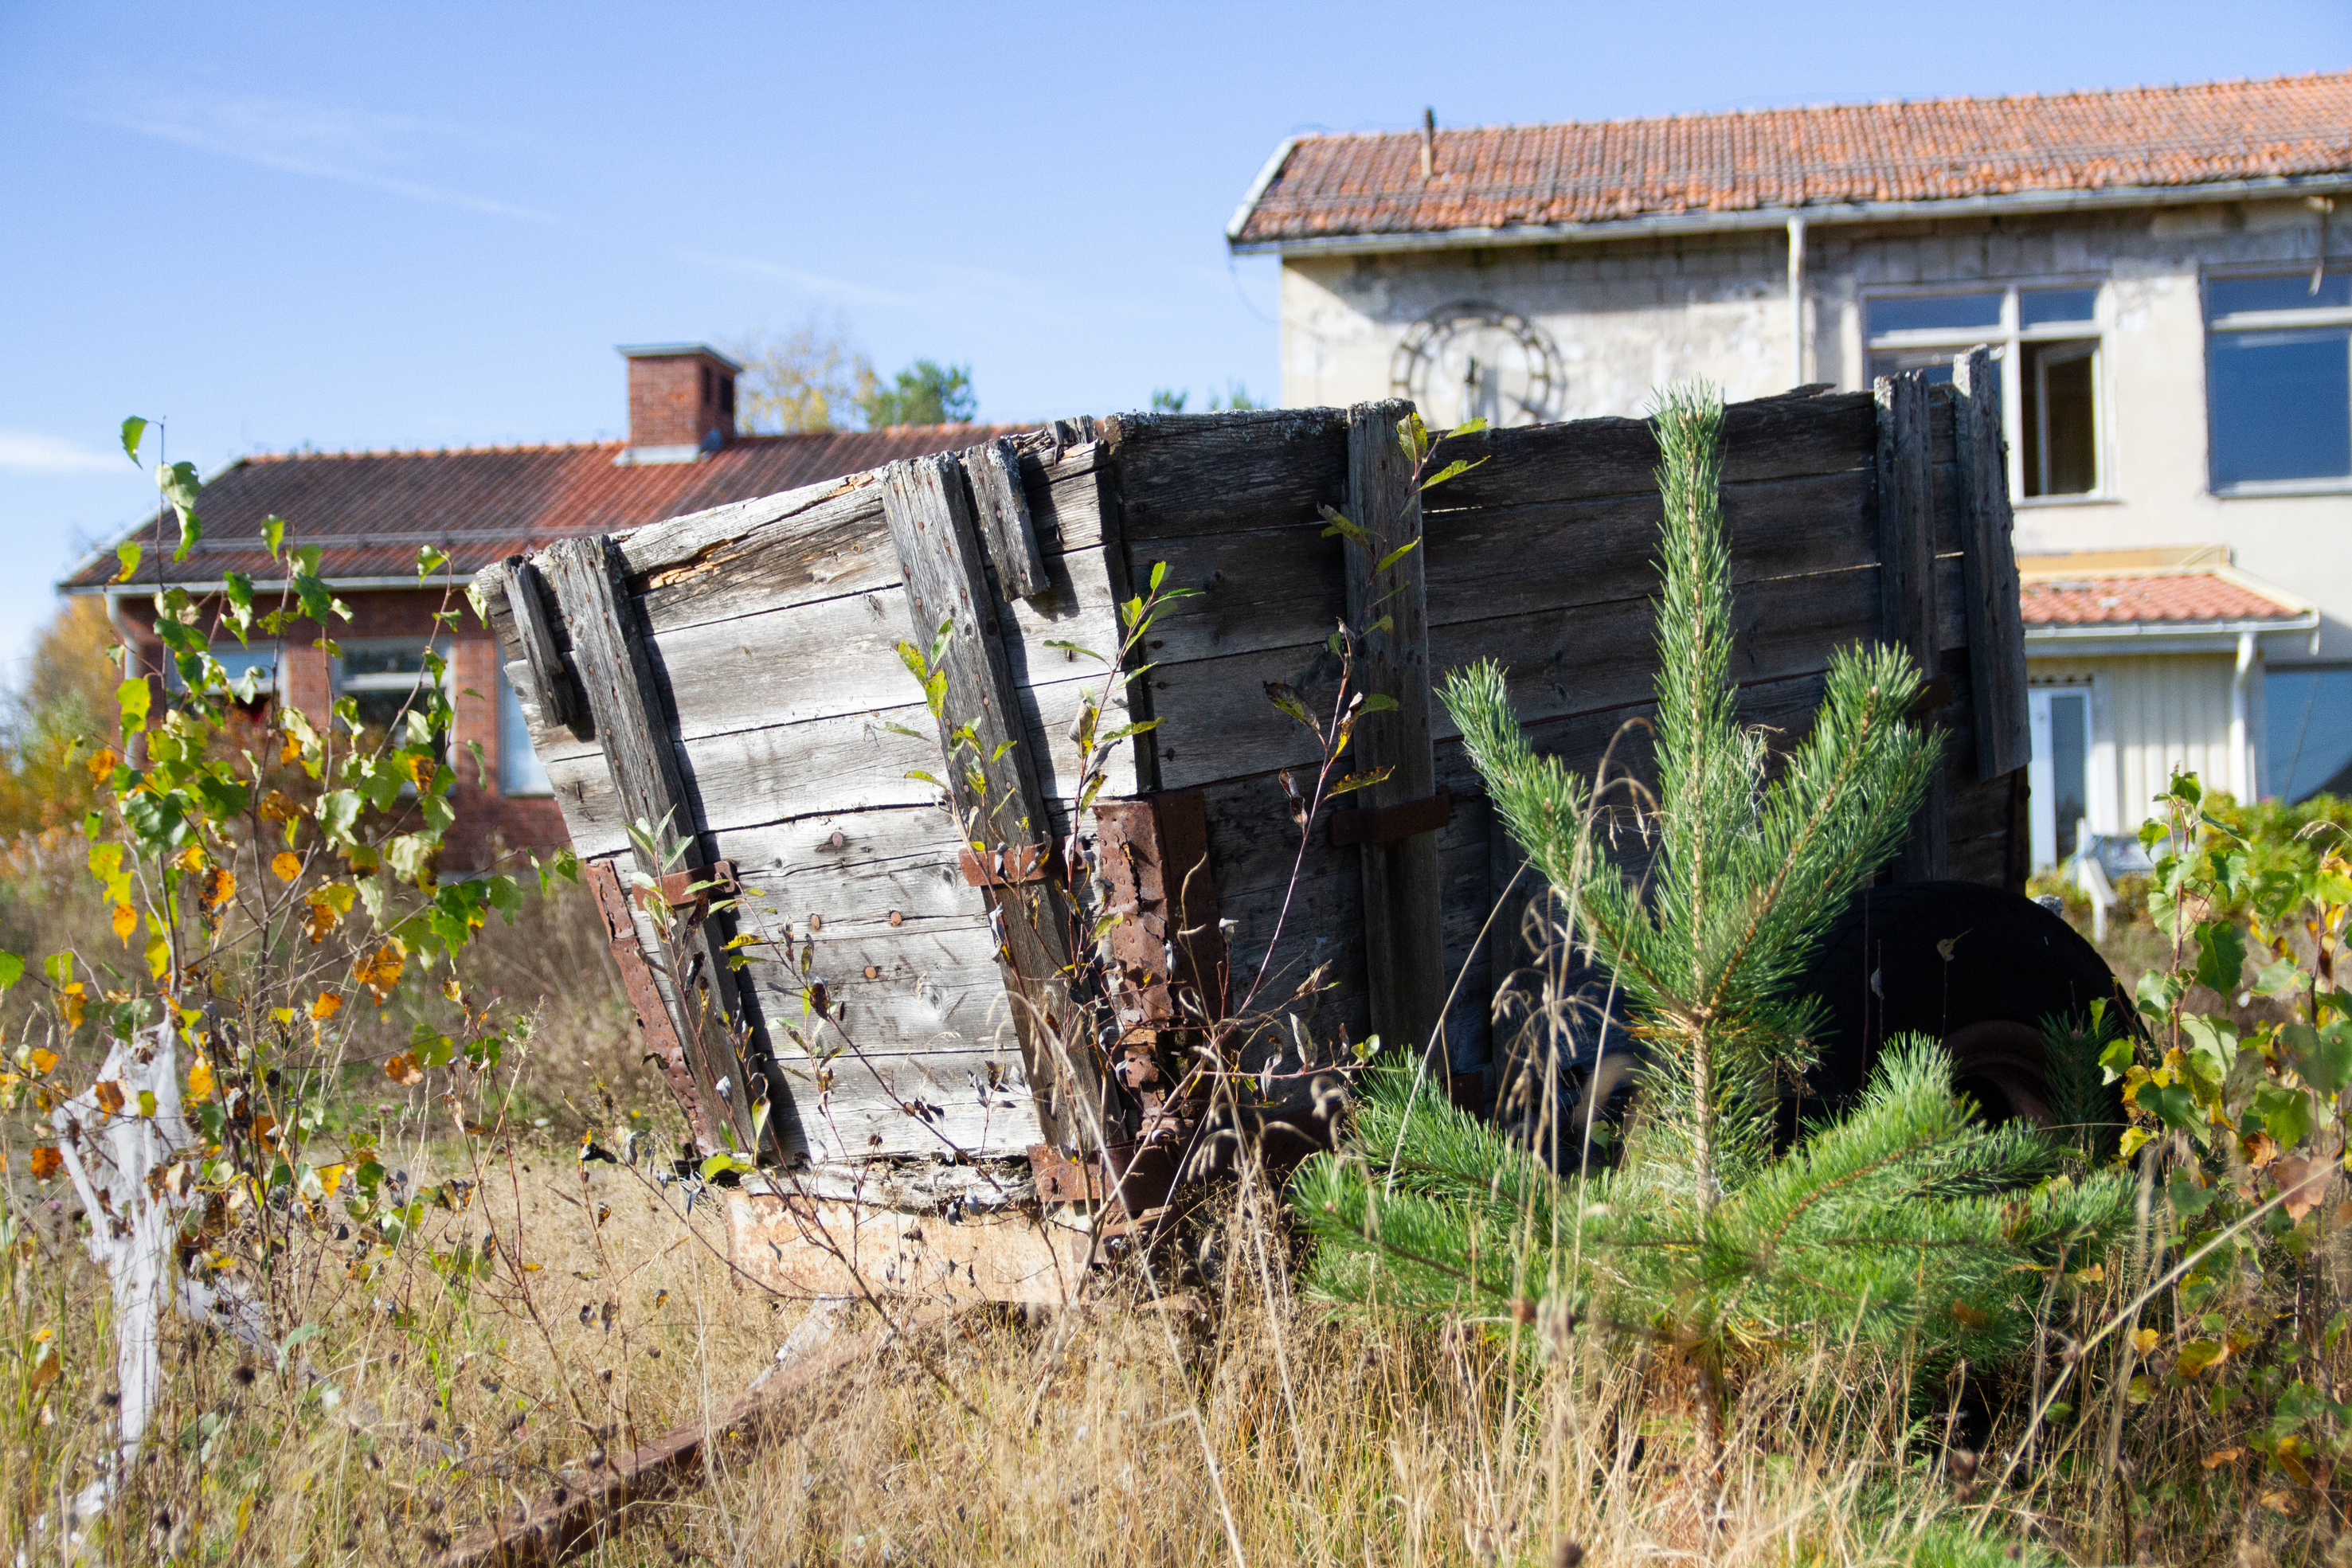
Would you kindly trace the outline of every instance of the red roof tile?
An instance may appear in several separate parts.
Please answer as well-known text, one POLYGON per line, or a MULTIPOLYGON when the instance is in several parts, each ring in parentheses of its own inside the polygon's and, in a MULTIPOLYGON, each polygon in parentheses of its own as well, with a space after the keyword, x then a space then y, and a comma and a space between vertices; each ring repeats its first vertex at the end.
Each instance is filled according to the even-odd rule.
POLYGON ((1850 203, 1924 202, 2018 193, 2183 186, 2213 182, 2335 173, 2352 169, 2352 72, 2068 94, 1820 107, 1639 120, 1443 131, 1435 135, 1435 177, 1423 181, 1419 131, 1302 137, 1243 215, 1232 237, 1236 244, 1619 221, 1654 214, 1719 213, 1850 203))
MULTIPOLYGON (((198 502, 205 536, 185 561, 174 565, 154 544, 156 523, 144 523, 125 537, 150 544, 135 581, 218 582, 228 570, 265 579, 278 574, 260 541, 265 518, 282 517, 294 541, 322 546, 321 571, 330 580, 411 576, 420 546, 436 545, 463 574, 564 535, 614 531, 877 467, 895 459, 963 448, 1014 433, 1014 428, 969 424, 740 438, 699 462, 616 466, 621 443, 409 452, 266 455, 244 459, 206 485, 198 502)), ((110 546, 60 585, 69 591, 104 586, 120 568, 110 546)), ((160 537, 169 547, 178 526, 164 514, 160 537)))
POLYGON ((2230 622, 2261 621, 2303 621, 2307 609, 2273 599, 2239 581, 2208 571, 2168 575, 2027 580, 2022 586, 2022 620, 2027 626, 2080 626, 2102 624, 2230 622))

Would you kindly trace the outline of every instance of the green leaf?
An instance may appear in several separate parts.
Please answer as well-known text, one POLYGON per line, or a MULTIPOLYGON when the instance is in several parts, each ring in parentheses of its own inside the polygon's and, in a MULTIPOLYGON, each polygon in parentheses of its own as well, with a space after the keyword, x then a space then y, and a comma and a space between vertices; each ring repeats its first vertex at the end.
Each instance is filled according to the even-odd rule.
POLYGON ((134 541, 125 541, 115 548, 121 569, 114 580, 118 582, 128 581, 136 571, 143 558, 143 546, 134 541))
POLYGON ((0 991, 4 991, 14 986, 21 978, 26 967, 26 962, 22 956, 0 949, 0 991))
POLYGON ((1162 560, 1154 563, 1150 570, 1149 580, 1149 591, 1155 594, 1160 591, 1168 570, 1168 561, 1162 560))
POLYGON ((2291 1023, 2279 1030, 2279 1044, 2289 1053, 2291 1063, 2305 1082, 2326 1095, 2334 1095, 2352 1083, 2352 1020, 2338 1019, 2318 1031, 2303 1023, 2291 1023))
POLYGON ((423 580, 447 564, 448 558, 442 550, 431 546, 424 546, 419 549, 416 560, 416 571, 419 580, 423 580))
POLYGON ((1374 569, 1374 576, 1380 576, 1420 546, 1421 539, 1416 538, 1391 551, 1381 559, 1374 569))
POLYGON ((2136 1044, 2130 1037, 2125 1035, 2110 1042, 2102 1050, 2098 1060, 2102 1069, 2104 1082, 2111 1084, 2120 1080, 2132 1065, 2136 1056, 2136 1044))
POLYGON ((355 789, 343 789, 328 792, 320 797, 316 806, 316 816, 323 834, 330 843, 339 848, 350 848, 356 844, 355 829, 362 805, 362 798, 355 789))
POLYGON ((202 524, 194 507, 203 485, 193 463, 184 460, 156 470, 157 485, 178 516, 181 532, 180 543, 173 555, 174 561, 184 560, 203 535, 202 524))
POLYGON ((1101 654, 1076 643, 1059 639, 1047 639, 1043 642, 1044 646, 1084 655, 1103 663, 1109 663, 1101 654))
POLYGON ((2252 988, 2256 994, 2267 997, 2273 997, 2301 989, 2304 982, 2300 968, 2292 957, 2281 957, 2258 970, 2252 988))
POLYGON ((1474 460, 1454 460, 1423 482, 1422 488, 1425 490, 1444 483, 1488 461, 1487 457, 1483 456, 1474 460))
POLYGON ((130 416, 121 421, 121 445, 127 455, 135 465, 138 461, 138 451, 143 438, 143 433, 150 422, 138 416, 130 416))
POLYGON ((144 730, 151 709, 153 688, 145 677, 134 677, 121 682, 117 693, 122 731, 126 736, 144 730))
POLYGON ((1326 790, 1327 797, 1335 797, 1383 782, 1391 776, 1392 769, 1386 766, 1360 774, 1347 775, 1331 783, 1326 790))
POLYGON ((1444 438, 1448 439, 1479 434, 1488 430, 1488 420, 1478 416, 1449 430, 1444 438))
POLYGON ((1359 716, 1396 710, 1401 706, 1396 699, 1384 694, 1366 694, 1361 697, 1357 711, 1359 716))
POLYGON ((1370 540, 1365 530, 1351 521, 1343 514, 1328 505, 1322 505, 1317 509, 1328 525, 1321 536, 1327 538, 1337 537, 1343 538, 1352 543, 1368 548, 1370 540))
POLYGON ((1279 711, 1301 725, 1312 729, 1318 727, 1303 702, 1292 687, 1283 682, 1267 682, 1264 687, 1267 698, 1279 711))
POLYGON ((2313 1101, 2309 1092, 2268 1083, 2256 1092, 2253 1109, 2274 1141, 2284 1149, 2296 1146, 2311 1134, 2317 1124, 2313 1101))
POLYGON ((274 558, 279 555, 283 546, 287 527, 286 520, 273 514, 265 517, 263 525, 263 538, 269 554, 274 558))
POLYGON ((2238 990, 2245 961, 2246 945, 2243 932, 2231 921, 2209 921, 2196 927, 2195 936, 2199 948, 2197 980, 2227 998, 2238 990))

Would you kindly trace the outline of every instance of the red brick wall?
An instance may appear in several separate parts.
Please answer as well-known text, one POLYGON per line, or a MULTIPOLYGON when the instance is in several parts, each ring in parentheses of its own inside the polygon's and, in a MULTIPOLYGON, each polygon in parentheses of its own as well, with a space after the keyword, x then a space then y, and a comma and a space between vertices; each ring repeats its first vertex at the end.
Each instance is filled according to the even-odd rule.
MULTIPOLYGON (((445 839, 442 869, 456 872, 484 869, 502 849, 548 852, 569 843, 558 806, 550 797, 505 797, 499 789, 499 652, 491 633, 478 625, 462 625, 455 632, 440 627, 435 644, 449 661, 455 717, 449 756, 458 779, 453 800, 457 819, 445 839), (469 742, 481 746, 483 765, 478 769, 469 742)), ((435 633, 434 613, 443 606, 439 590, 348 591, 341 596, 353 612, 352 622, 337 623, 331 634, 341 643, 371 638, 423 637, 435 633)), ((284 699, 323 726, 329 716, 333 695, 331 660, 314 644, 318 630, 306 622, 288 626, 279 659, 284 699)), ((153 606, 142 601, 125 601, 122 614, 132 625, 143 668, 159 672, 163 666, 161 643, 152 636, 153 606)))
POLYGON ((714 429, 727 441, 736 434, 731 405, 724 388, 734 373, 715 359, 697 352, 670 355, 631 356, 628 362, 629 445, 635 446, 695 445, 714 429))

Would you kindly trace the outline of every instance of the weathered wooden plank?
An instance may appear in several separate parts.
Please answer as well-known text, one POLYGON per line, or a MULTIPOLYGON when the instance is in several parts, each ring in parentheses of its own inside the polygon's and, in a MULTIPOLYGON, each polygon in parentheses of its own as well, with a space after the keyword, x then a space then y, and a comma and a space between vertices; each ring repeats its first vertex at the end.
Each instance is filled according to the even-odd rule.
MULTIPOLYGON (((697 870, 710 863, 699 841, 690 800, 680 779, 659 687, 619 579, 619 558, 606 536, 557 541, 542 557, 571 640, 573 664, 625 819, 647 824, 661 855, 656 862, 640 857, 639 870, 655 878, 671 870, 697 870)), ((664 992, 708 1119, 731 1118, 739 1149, 757 1146, 750 1108, 754 1097, 732 1041, 740 1014, 726 962, 728 930, 724 915, 687 925, 682 937, 688 973, 678 974, 667 952, 651 947, 646 953, 664 992), (721 1079, 729 1081, 730 1093, 717 1092, 721 1079)))
POLYGON ((538 570, 520 555, 507 559, 498 573, 529 680, 516 685, 518 693, 527 692, 547 723, 570 727, 575 735, 584 739, 593 723, 575 677, 558 645, 550 620, 550 609, 543 598, 545 588, 538 570))
MULTIPOLYGON (((1940 664, 1935 598, 1932 470, 1927 389, 1924 371, 1876 378, 1873 389, 1877 420, 1876 499, 1880 596, 1879 640, 1907 653, 1923 682, 1934 680, 1940 664)), ((1940 881, 1947 875, 1946 794, 1942 768, 1933 772, 1894 868, 1897 881, 1940 881)))
MULTIPOLYGON (((1315 743, 1263 696, 1265 682, 1288 683, 1318 714, 1328 704, 1337 676, 1336 662, 1319 643, 1164 667, 1150 674, 1161 788, 1191 788, 1234 774, 1300 766, 1315 759, 1315 743)), ((1430 629, 1431 667, 1449 670, 1491 656, 1503 662, 1523 724, 1637 702, 1648 695, 1655 674, 1648 657, 1654 629, 1650 602, 1641 599, 1430 629)), ((1734 614, 1740 640, 1733 660, 1733 678, 1743 683, 1783 678, 1823 668, 1831 648, 1874 636, 1877 625, 1876 570, 1872 568, 1755 583, 1736 589, 1734 614)), ((1453 732, 1442 715, 1433 715, 1433 732, 1441 741, 1453 732)))
MULTIPOLYGON (((1354 768, 1387 775, 1357 793, 1361 807, 1375 810, 1428 800, 1434 792, 1428 612, 1421 549, 1422 515, 1413 456, 1400 441, 1398 423, 1413 411, 1408 401, 1360 403, 1349 411, 1348 515, 1356 528, 1344 540, 1348 622, 1354 631, 1353 685, 1369 706, 1388 706, 1358 717, 1353 736, 1354 768)), ((1396 842, 1360 846, 1372 1026, 1387 1040, 1422 1051, 1434 1046, 1444 1001, 1442 894, 1434 839, 1418 832, 1396 842)))
MULTIPOLYGON (((1424 515, 1424 570, 1432 625, 1641 596, 1655 588, 1654 548, 1662 503, 1652 493, 1424 515), (1574 571, 1530 570, 1530 562, 1574 561, 1574 571)), ((1166 560, 1171 582, 1200 595, 1171 604, 1155 625, 1150 657, 1161 664, 1300 642, 1323 634, 1344 614, 1344 575, 1318 519, 1288 527, 1157 540, 1139 550, 1139 562, 1166 560)), ((1867 469, 1723 487, 1735 583, 1874 564, 1877 559, 1867 469)))
POLYGON ((1979 777, 1986 781, 2005 776, 2032 759, 2020 581, 2014 554, 1999 374, 1987 350, 1978 348, 1956 358, 1957 434, 1964 533, 1965 615, 1974 671, 1979 777))
MULTIPOLYGON (((1440 455, 1489 460, 1430 493, 1430 511, 1655 492, 1656 443, 1647 421, 1592 418, 1571 423, 1499 429, 1444 444, 1440 455)), ((1723 431, 1724 481, 1738 483, 1868 468, 1874 455, 1875 419, 1868 392, 1783 396, 1727 406, 1723 431)))
POLYGON ((1009 598, 1021 599, 1045 591, 1047 579, 1022 485, 1019 453, 1013 440, 1004 438, 972 448, 962 456, 962 464, 976 507, 982 538, 1002 590, 1009 598))
POLYGON ((1346 492, 1346 414, 1339 409, 1319 408, 1201 414, 1127 413, 1107 420, 1104 431, 1121 497, 1121 524, 1130 546, 1167 538, 1278 525, 1314 518, 1319 504, 1339 505, 1346 492))
MULTIPOLYGON (((992 851, 1045 846, 1050 825, 1004 652, 997 607, 986 582, 961 469, 951 458, 919 458, 894 463, 884 474, 886 514, 905 580, 905 596, 918 646, 940 644, 945 689, 937 711, 948 779, 965 837, 992 851)), ((1092 1041, 1063 1039, 1058 1031, 1076 1023, 1066 989, 1071 956, 1071 915, 1052 877, 1024 883, 991 885, 982 892, 998 919, 1007 961, 1005 978, 1032 1082, 1049 1092, 1039 1116, 1056 1144, 1101 1145, 1101 1130, 1085 1125, 1085 1108, 1097 1103, 1099 1084, 1086 1080, 1092 1041)))

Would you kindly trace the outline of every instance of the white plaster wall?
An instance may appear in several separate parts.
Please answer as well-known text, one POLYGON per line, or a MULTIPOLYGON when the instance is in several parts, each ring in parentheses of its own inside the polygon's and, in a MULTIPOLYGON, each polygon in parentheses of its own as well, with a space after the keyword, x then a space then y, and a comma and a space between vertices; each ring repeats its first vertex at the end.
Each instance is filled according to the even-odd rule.
MULTIPOLYGON (((2103 385, 2106 493, 2095 499, 2021 502, 2017 543, 2025 551, 2228 543, 2241 566, 2321 605, 2323 658, 2352 659, 2352 493, 2218 498, 2208 490, 2201 269, 2256 262, 2308 267, 2316 254, 2317 218, 2297 201, 2146 210, 2076 216, 1851 227, 1814 225, 1808 233, 1805 378, 1858 390, 1865 381, 1861 301, 1868 288, 1982 279, 1997 283, 2098 281, 2106 284, 2103 385)), ((1472 299, 1498 305, 1533 319, 1557 342, 1567 378, 1554 417, 1640 414, 1655 386, 1694 375, 1718 382, 1734 401, 1773 393, 1792 384, 1784 235, 1769 232, 1286 262, 1282 283, 1283 400, 1291 405, 1339 404, 1390 394, 1392 355, 1411 324, 1440 305, 1472 299)), ((2352 224, 2335 225, 2330 250, 2352 267, 2352 224)), ((2267 651, 2273 664, 2305 655, 2298 649, 2267 651)))

